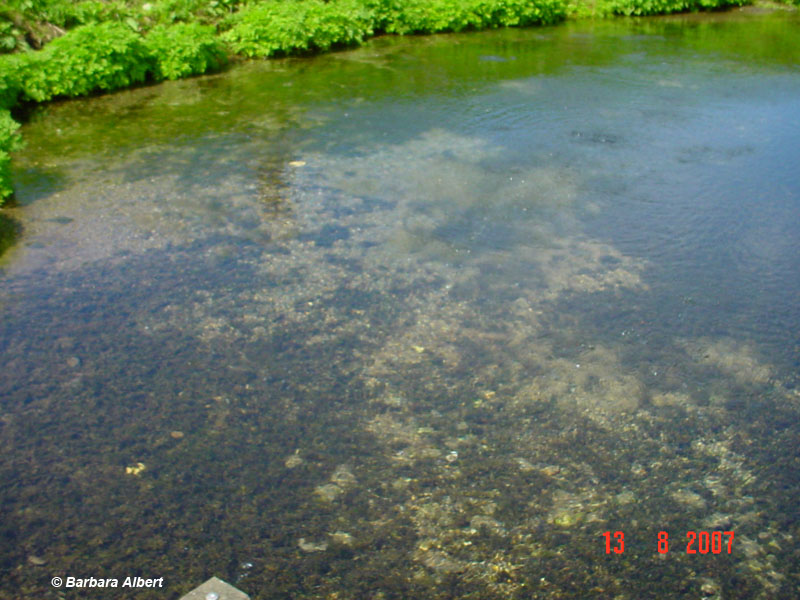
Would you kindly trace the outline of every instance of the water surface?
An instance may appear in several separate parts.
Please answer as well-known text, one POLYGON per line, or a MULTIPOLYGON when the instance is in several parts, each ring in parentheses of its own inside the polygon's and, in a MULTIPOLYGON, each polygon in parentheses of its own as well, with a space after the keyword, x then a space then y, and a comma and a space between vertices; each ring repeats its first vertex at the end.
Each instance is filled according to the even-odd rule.
POLYGON ((794 598, 800 586, 798 508, 800 225, 800 43, 797 13, 758 14, 747 12, 400 39, 378 38, 358 49, 318 57, 243 64, 218 75, 43 107, 23 129, 27 146, 15 159, 19 206, 5 212, 22 226, 16 244, 3 258, 0 289, 2 568, 1 598, 106 597, 97 591, 54 590, 50 577, 164 577, 165 590, 135 592, 135 598, 176 598, 215 574, 258 598, 794 598), (734 531, 732 552, 688 554, 689 531, 734 531), (605 554, 604 531, 625 533, 625 552, 605 554), (662 530, 672 541, 665 555, 656 546, 662 530))

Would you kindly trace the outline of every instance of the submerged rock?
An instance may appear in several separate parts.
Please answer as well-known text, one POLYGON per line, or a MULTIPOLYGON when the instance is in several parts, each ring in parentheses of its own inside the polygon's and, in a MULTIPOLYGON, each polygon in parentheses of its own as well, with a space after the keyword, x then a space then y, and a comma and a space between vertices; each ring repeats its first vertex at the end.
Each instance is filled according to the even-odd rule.
POLYGON ((670 496, 675 502, 689 508, 697 510, 705 509, 706 505, 706 502, 703 497, 696 493, 686 489, 674 491, 670 496))
POLYGON ((135 465, 129 466, 125 469, 126 474, 137 476, 141 474, 146 468, 146 464, 139 462, 135 465))
POLYGON ((427 567, 439 573, 459 573, 464 571, 466 567, 463 563, 452 558, 445 553, 437 550, 428 550, 420 555, 418 560, 427 567))
POLYGON ((344 546, 352 546, 354 542, 354 539, 352 535, 346 532, 339 530, 329 535, 332 543, 344 546))
POLYGON ((506 535, 506 530, 502 523, 491 517, 486 515, 475 515, 470 520, 470 528, 478 532, 482 529, 497 535, 506 535))
POLYGON ((327 550, 328 546, 327 542, 316 542, 308 541, 304 538, 300 538, 298 542, 298 546, 305 552, 319 552, 327 550))
POLYGON ((342 487, 346 487, 356 483, 356 479, 350 469, 347 465, 339 465, 329 479, 332 483, 342 487))
POLYGON ((581 522, 584 518, 584 512, 577 510, 565 509, 561 509, 551 514, 549 521, 553 524, 560 527, 572 527, 581 522))
POLYGON ((302 464, 305 461, 301 457, 296 454, 293 454, 285 460, 284 464, 287 468, 292 469, 302 464))
POLYGON ((316 487, 314 493, 316 494, 326 501, 331 502, 337 499, 343 492, 342 488, 335 484, 330 483, 316 487))

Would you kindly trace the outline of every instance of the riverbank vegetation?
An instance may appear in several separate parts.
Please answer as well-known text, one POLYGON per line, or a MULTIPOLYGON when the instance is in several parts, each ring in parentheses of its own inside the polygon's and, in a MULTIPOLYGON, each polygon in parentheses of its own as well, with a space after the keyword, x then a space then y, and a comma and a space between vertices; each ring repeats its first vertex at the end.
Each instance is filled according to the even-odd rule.
POLYGON ((105 92, 134 85, 201 74, 221 68, 232 57, 265 57, 324 51, 357 44, 377 34, 418 34, 555 23, 569 16, 600 17, 615 15, 646 15, 725 8, 745 4, 750 0, 329 0, 153 0, 8 0, 0 6, 0 204, 11 195, 10 154, 20 143, 12 113, 21 104, 105 92))
POLYGON ((19 125, 11 117, 9 111, 0 109, 0 204, 4 198, 10 197, 13 192, 11 184, 10 161, 10 152, 17 148, 19 144, 19 136, 17 132, 19 125))

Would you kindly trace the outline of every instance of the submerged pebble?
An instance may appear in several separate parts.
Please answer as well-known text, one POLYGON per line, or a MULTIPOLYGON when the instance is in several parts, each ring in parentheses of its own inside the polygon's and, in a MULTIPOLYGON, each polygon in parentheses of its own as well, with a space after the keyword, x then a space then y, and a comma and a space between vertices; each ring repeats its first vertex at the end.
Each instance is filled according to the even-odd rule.
POLYGON ((304 460, 299 456, 297 454, 293 454, 285 460, 284 464, 287 468, 292 469, 302 464, 303 464, 304 460))
POLYGON ((547 465, 541 468, 542 474, 549 477, 553 477, 559 474, 561 470, 560 466, 554 465, 547 465))
POLYGON ((341 487, 346 487, 356 483, 356 479, 350 469, 347 465, 339 465, 329 479, 331 482, 341 487))
POLYGON ((323 499, 329 502, 336 500, 343 492, 342 488, 335 484, 331 483, 323 485, 316 487, 314 493, 323 499))
POLYGON ((706 502, 703 497, 696 493, 686 489, 674 491, 670 496, 675 502, 689 508, 697 510, 703 510, 706 506, 706 502))
POLYGON ((327 550, 328 546, 327 542, 316 542, 308 541, 304 538, 300 538, 298 542, 298 546, 305 552, 321 552, 327 550))
POLYGON ((339 530, 329 535, 330 535, 331 541, 336 544, 346 546, 352 546, 354 542, 354 539, 352 535, 343 531, 339 530))
POLYGON ((146 464, 139 462, 134 465, 126 467, 125 472, 130 475, 139 476, 146 468, 146 464))

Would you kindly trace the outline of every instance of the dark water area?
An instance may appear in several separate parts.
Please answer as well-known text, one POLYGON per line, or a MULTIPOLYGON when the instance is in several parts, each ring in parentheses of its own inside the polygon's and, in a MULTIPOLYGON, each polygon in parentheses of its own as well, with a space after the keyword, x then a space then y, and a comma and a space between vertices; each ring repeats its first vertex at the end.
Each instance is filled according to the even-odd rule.
POLYGON ((791 599, 800 596, 800 118, 800 21, 796 12, 751 11, 399 39, 380 37, 360 48, 317 57, 242 64, 227 73, 42 107, 23 128, 27 146, 14 157, 18 206, 2 211, 15 239, 0 261, 0 598, 178 598, 214 574, 259 599, 530 599, 791 599), (162 589, 110 590, 53 587, 52 577, 73 578, 163 578, 162 589), (614 532, 624 532, 624 552, 615 552, 614 532))

